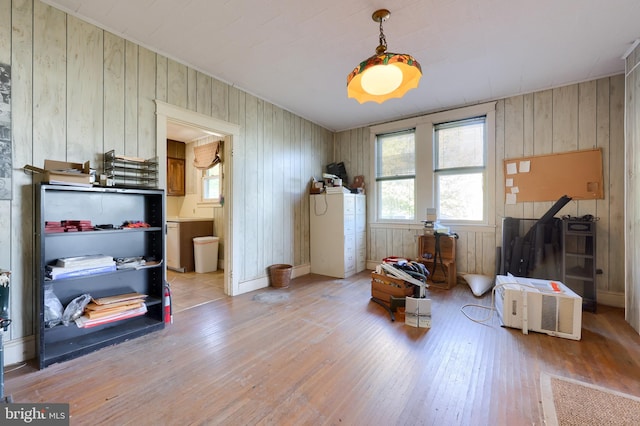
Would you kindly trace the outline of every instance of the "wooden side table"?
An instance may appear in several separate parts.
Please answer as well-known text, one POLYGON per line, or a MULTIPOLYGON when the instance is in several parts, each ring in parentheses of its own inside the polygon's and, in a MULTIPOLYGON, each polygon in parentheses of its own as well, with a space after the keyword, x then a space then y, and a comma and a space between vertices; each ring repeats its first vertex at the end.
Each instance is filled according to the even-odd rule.
POLYGON ((457 234, 449 234, 435 233, 420 236, 418 240, 418 256, 416 260, 425 265, 430 273, 427 282, 430 286, 445 289, 450 289, 457 284, 456 257, 456 246, 457 234))

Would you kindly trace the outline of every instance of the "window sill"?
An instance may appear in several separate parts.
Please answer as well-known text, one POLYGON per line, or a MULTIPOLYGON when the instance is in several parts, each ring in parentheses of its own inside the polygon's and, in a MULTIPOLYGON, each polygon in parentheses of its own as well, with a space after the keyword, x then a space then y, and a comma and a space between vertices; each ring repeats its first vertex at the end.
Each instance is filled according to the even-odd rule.
POLYGON ((222 204, 218 201, 200 201, 195 204, 199 207, 222 207, 222 204))
MULTIPOLYGON (((462 224, 440 223, 444 226, 448 226, 452 232, 489 232, 493 233, 496 232, 496 225, 476 224, 462 224)), ((407 229, 424 230, 424 224, 412 222, 374 222, 376 223, 370 223, 370 229, 407 229)))

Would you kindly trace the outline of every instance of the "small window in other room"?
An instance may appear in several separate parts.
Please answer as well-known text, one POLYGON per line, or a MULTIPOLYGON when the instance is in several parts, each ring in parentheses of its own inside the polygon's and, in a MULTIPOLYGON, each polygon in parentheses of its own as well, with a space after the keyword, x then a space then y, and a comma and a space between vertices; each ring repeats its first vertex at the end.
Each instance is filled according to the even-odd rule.
POLYGON ((221 203, 222 178, 221 163, 219 163, 208 169, 202 171, 202 180, 201 178, 202 189, 201 193, 203 202, 214 203, 221 203))
POLYGON ((486 146, 486 116, 444 123, 434 125, 434 170, 437 199, 438 219, 448 221, 459 221, 480 222, 485 219, 486 146))
POLYGON ((376 135, 376 175, 378 219, 383 220, 415 220, 415 180, 416 176, 415 155, 416 151, 415 142, 415 128, 407 131, 376 135))

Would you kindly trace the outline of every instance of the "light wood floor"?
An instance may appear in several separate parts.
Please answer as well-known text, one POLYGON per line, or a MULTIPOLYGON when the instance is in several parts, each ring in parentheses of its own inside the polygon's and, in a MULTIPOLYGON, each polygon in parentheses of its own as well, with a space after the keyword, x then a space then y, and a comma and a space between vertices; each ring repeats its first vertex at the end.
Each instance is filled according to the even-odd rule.
POLYGON ((172 309, 174 314, 200 305, 206 303, 226 297, 224 293, 224 274, 222 270, 208 273, 196 273, 194 272, 182 273, 167 270, 167 281, 170 285, 172 298, 172 309))
MULTIPOLYGON (((291 424, 300 425, 543 425, 539 376, 541 371, 585 381, 640 396, 640 337, 624 320, 623 310, 600 306, 597 313, 583 313, 583 339, 579 342, 500 327, 496 316, 483 325, 470 321, 459 310, 466 303, 490 304, 490 297, 476 299, 464 284, 449 290, 433 290, 429 295, 433 302, 433 327, 428 330, 411 328, 398 321, 394 323, 380 306, 370 302, 370 274, 362 273, 342 281, 312 274, 294 279, 288 289, 267 288, 232 298, 226 297, 175 313, 175 323, 159 332, 37 371, 31 365, 6 374, 5 392, 12 395, 14 402, 69 402, 72 424, 85 425, 291 424)), ((486 313, 469 311, 471 315, 482 316, 486 313)))

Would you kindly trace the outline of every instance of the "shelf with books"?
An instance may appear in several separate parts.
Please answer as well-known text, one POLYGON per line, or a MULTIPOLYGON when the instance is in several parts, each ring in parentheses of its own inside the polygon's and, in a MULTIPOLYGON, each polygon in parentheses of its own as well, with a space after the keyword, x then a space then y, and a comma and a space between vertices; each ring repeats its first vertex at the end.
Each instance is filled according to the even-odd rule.
POLYGON ((85 354, 109 345, 164 328, 163 290, 165 279, 163 256, 164 252, 164 194, 162 190, 140 189, 87 188, 41 184, 37 204, 36 253, 40 264, 37 283, 39 319, 38 355, 40 368, 85 354), (81 296, 101 297, 122 295, 124 290, 145 295, 144 301, 127 309, 119 316, 110 317, 105 321, 83 322, 68 321, 66 325, 50 320, 52 314, 44 302, 51 294, 64 308, 81 296), (90 223, 135 224, 147 224, 156 225, 124 229, 112 229, 92 231, 46 233, 46 225, 74 217, 90 223))
POLYGON ((45 232, 45 236, 48 238, 71 237, 75 237, 91 235, 97 236, 98 235, 103 235, 111 233, 123 233, 146 232, 153 232, 162 231, 164 227, 157 227, 139 228, 131 228, 105 229, 77 232, 52 232, 54 233, 45 232))

